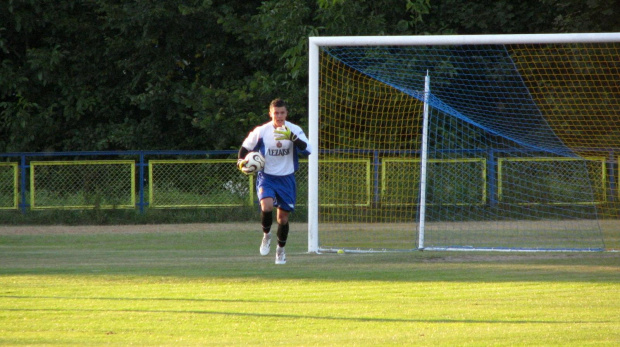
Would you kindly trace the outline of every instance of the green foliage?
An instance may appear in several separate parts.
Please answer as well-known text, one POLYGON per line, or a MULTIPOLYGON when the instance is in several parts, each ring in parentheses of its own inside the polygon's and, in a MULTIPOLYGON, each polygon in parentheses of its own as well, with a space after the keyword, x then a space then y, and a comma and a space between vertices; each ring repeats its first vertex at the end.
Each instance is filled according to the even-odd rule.
POLYGON ((570 1, 546 0, 507 1, 407 0, 323 0, 304 2, 285 0, 260 1, 256 0, 121 1, 113 0, 9 0, 0 3, 0 150, 7 152, 27 151, 162 149, 228 149, 237 147, 250 128, 267 120, 267 105, 275 96, 289 100, 291 120, 306 126, 307 100, 307 37, 319 35, 374 35, 514 33, 595 31, 618 31, 619 2, 611 0, 570 1))
POLYGON ((616 32, 620 31, 620 22, 618 19, 620 15, 620 2, 613 0, 564 1, 560 0, 543 0, 542 3, 546 6, 555 9, 552 23, 554 32, 616 32))
POLYGON ((439 34, 443 33, 472 34, 533 33, 592 32, 615 32, 620 31, 620 23, 617 19, 620 14, 620 3, 614 0, 591 0, 587 1, 571 0, 533 0, 515 1, 505 0, 493 1, 475 0, 471 1, 447 0, 433 2, 429 13, 422 16, 423 21, 418 27, 419 33, 439 34))

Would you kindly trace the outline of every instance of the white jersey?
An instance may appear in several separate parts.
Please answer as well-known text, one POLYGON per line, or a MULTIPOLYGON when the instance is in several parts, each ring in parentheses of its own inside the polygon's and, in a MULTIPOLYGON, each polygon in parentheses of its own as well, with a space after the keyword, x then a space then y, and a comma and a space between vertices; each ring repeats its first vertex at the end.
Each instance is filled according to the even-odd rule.
POLYGON ((287 121, 284 123, 299 139, 307 143, 307 147, 304 151, 300 151, 290 140, 275 140, 274 126, 271 121, 259 126, 252 130, 243 142, 242 146, 250 151, 259 151, 265 158, 265 162, 264 173, 269 175, 282 176, 289 175, 295 172, 298 168, 298 153, 307 155, 311 153, 311 149, 309 141, 301 128, 301 127, 287 121))

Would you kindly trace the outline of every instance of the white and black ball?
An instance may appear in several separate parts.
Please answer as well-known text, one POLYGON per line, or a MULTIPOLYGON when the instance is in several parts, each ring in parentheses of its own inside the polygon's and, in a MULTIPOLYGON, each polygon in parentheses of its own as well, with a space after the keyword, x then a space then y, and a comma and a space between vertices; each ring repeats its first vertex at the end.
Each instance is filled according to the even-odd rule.
POLYGON ((253 174, 264 169, 265 162, 265 158, 263 156, 260 152, 249 152, 245 158, 246 162, 242 169, 244 173, 249 174, 253 174))

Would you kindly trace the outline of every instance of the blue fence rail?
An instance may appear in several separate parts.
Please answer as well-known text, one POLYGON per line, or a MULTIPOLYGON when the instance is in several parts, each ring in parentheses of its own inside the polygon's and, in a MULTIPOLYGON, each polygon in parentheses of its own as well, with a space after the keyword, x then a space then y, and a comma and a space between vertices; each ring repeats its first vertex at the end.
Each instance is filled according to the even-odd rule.
POLYGON ((148 167, 147 157, 158 157, 165 156, 169 157, 182 156, 187 156, 207 158, 220 156, 221 157, 229 157, 238 152, 234 150, 202 151, 193 150, 189 151, 161 150, 138 150, 134 151, 81 151, 59 152, 36 152, 4 153, 0 154, 0 157, 9 158, 19 158, 19 178, 20 176, 19 202, 18 207, 24 214, 30 206, 27 202, 27 191, 28 187, 27 180, 30 168, 29 161, 38 158, 85 157, 91 158, 94 157, 125 157, 130 156, 137 157, 136 166, 138 174, 138 200, 135 206, 143 213, 148 204, 145 200, 145 185, 146 171, 148 167))
MULTIPOLYGON (((102 158, 133 158, 135 162, 137 199, 134 206, 142 213, 149 205, 145 184, 148 180, 149 160, 158 159, 196 158, 205 159, 229 159, 232 163, 236 156, 237 150, 200 151, 196 150, 187 151, 169 150, 136 150, 134 151, 102 151, 42 152, 2 153, 0 155, 4 160, 14 162, 18 158, 19 184, 19 190, 18 209, 24 213, 31 207, 28 201, 28 191, 33 189, 29 184, 28 179, 32 173, 30 162, 41 160, 57 160, 61 158, 83 159, 102 158)), ((382 160, 395 157, 408 158, 418 157, 419 151, 385 150, 323 150, 321 154, 322 158, 335 157, 349 157, 366 158, 371 162, 370 183, 371 198, 374 204, 380 203, 382 182, 381 172, 382 160)), ((481 157, 486 159, 486 202, 492 206, 498 202, 498 164, 501 159, 516 155, 515 151, 486 149, 487 150, 448 150, 435 152, 433 157, 481 157)), ((619 147, 609 149, 579 149, 597 154, 598 157, 603 157, 606 164, 604 176, 606 202, 613 203, 618 203, 618 156, 620 152, 619 147)), ((233 177, 235 173, 231 164, 231 170, 225 173, 233 177)))

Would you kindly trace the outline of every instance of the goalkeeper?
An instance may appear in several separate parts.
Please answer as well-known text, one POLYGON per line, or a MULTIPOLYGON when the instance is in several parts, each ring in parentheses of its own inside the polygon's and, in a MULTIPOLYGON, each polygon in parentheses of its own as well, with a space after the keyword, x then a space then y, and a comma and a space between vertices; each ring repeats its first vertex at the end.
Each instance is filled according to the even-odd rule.
POLYGON ((263 236, 260 248, 260 255, 269 255, 272 236, 271 228, 273 221, 273 209, 277 207, 277 243, 275 264, 286 264, 285 247, 289 231, 289 215, 294 210, 296 199, 296 183, 294 174, 298 167, 298 154, 308 155, 312 151, 309 142, 301 127, 286 120, 288 115, 287 104, 281 99, 275 99, 270 103, 269 110, 270 121, 253 129, 245 139, 239 151, 237 164, 240 170, 245 163, 244 157, 251 151, 258 151, 265 157, 265 165, 263 171, 257 172, 256 187, 261 209, 261 221, 263 236))

